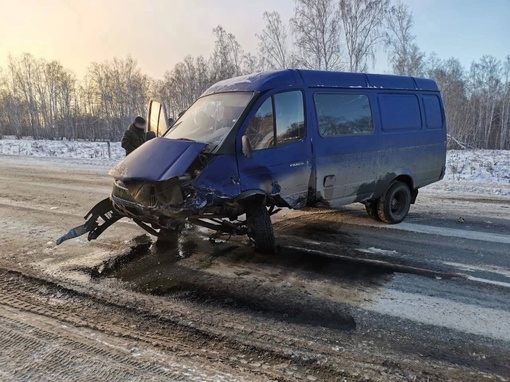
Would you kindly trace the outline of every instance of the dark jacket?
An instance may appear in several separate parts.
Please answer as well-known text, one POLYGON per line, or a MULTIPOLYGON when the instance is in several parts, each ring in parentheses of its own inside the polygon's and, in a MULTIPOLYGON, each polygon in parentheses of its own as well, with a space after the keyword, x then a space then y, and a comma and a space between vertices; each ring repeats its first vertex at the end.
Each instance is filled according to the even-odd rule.
POLYGON ((128 155, 137 148, 146 142, 146 134, 144 130, 138 128, 133 124, 129 126, 129 127, 125 133, 122 140, 121 145, 125 150, 127 155, 128 155))

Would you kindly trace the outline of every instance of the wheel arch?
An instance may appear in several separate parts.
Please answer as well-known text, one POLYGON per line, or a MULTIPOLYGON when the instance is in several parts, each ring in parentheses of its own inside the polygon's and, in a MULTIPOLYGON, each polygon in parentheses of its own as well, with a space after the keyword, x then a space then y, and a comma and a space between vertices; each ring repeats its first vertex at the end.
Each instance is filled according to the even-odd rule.
POLYGON ((267 201, 267 198, 271 197, 265 191, 258 189, 252 189, 254 190, 250 190, 244 191, 238 195, 236 199, 237 201, 242 203, 248 200, 249 199, 263 199, 267 201))
POLYGON ((258 199, 263 199, 264 203, 269 207, 273 206, 280 207, 293 208, 289 204, 278 195, 272 195, 260 189, 253 189, 244 191, 236 197, 236 201, 242 204, 249 200, 258 199))
POLYGON ((410 175, 406 174, 401 174, 393 179, 393 180, 388 187, 389 189, 394 182, 399 181, 404 183, 408 186, 411 193, 411 204, 414 204, 417 198, 418 194, 418 190, 414 186, 414 181, 412 177, 410 175))

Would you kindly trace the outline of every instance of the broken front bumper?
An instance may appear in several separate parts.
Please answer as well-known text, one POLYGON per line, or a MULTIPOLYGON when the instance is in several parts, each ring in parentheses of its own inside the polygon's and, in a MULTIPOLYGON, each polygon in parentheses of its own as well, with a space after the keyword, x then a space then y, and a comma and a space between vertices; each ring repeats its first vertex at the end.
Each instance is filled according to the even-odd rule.
POLYGON ((110 198, 106 198, 94 206, 87 214, 84 218, 86 220, 85 224, 72 229, 63 236, 56 240, 56 244, 59 245, 65 241, 88 233, 88 240, 90 241, 95 239, 101 235, 106 229, 123 217, 117 214, 114 209, 110 198), (102 224, 100 221, 102 218, 102 224))

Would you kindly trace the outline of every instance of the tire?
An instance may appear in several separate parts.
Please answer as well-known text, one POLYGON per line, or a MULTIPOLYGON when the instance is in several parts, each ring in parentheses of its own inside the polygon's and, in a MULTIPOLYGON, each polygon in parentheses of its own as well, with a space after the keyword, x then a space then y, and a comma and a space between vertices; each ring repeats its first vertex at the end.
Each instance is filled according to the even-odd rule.
POLYGON ((378 214, 378 202, 376 201, 374 202, 367 202, 367 204, 365 204, 366 211, 369 217, 374 220, 380 222, 381 222, 381 220, 378 214))
POLYGON ((270 215, 265 205, 259 200, 248 201, 246 208, 246 217, 248 232, 248 236, 254 241, 255 251, 267 254, 273 254, 276 250, 276 246, 274 233, 270 215))
POLYGON ((389 224, 397 224, 403 221, 406 217, 409 211, 411 202, 411 193, 407 184, 399 181, 394 181, 390 186, 384 195, 379 200, 377 207, 377 212, 380 219, 382 221, 389 224))

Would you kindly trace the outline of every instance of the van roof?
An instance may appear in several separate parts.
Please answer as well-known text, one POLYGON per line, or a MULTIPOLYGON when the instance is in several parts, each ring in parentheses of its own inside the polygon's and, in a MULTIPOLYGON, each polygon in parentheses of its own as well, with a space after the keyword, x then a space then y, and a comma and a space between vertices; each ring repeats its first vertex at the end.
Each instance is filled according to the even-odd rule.
POLYGON ((205 91, 202 96, 217 93, 239 91, 264 91, 276 88, 311 87, 344 88, 368 88, 416 90, 429 91, 439 91, 438 86, 433 80, 429 79, 405 76, 341 72, 306 70, 288 69, 286 70, 272 71, 253 74, 238 77, 218 82, 205 91))

